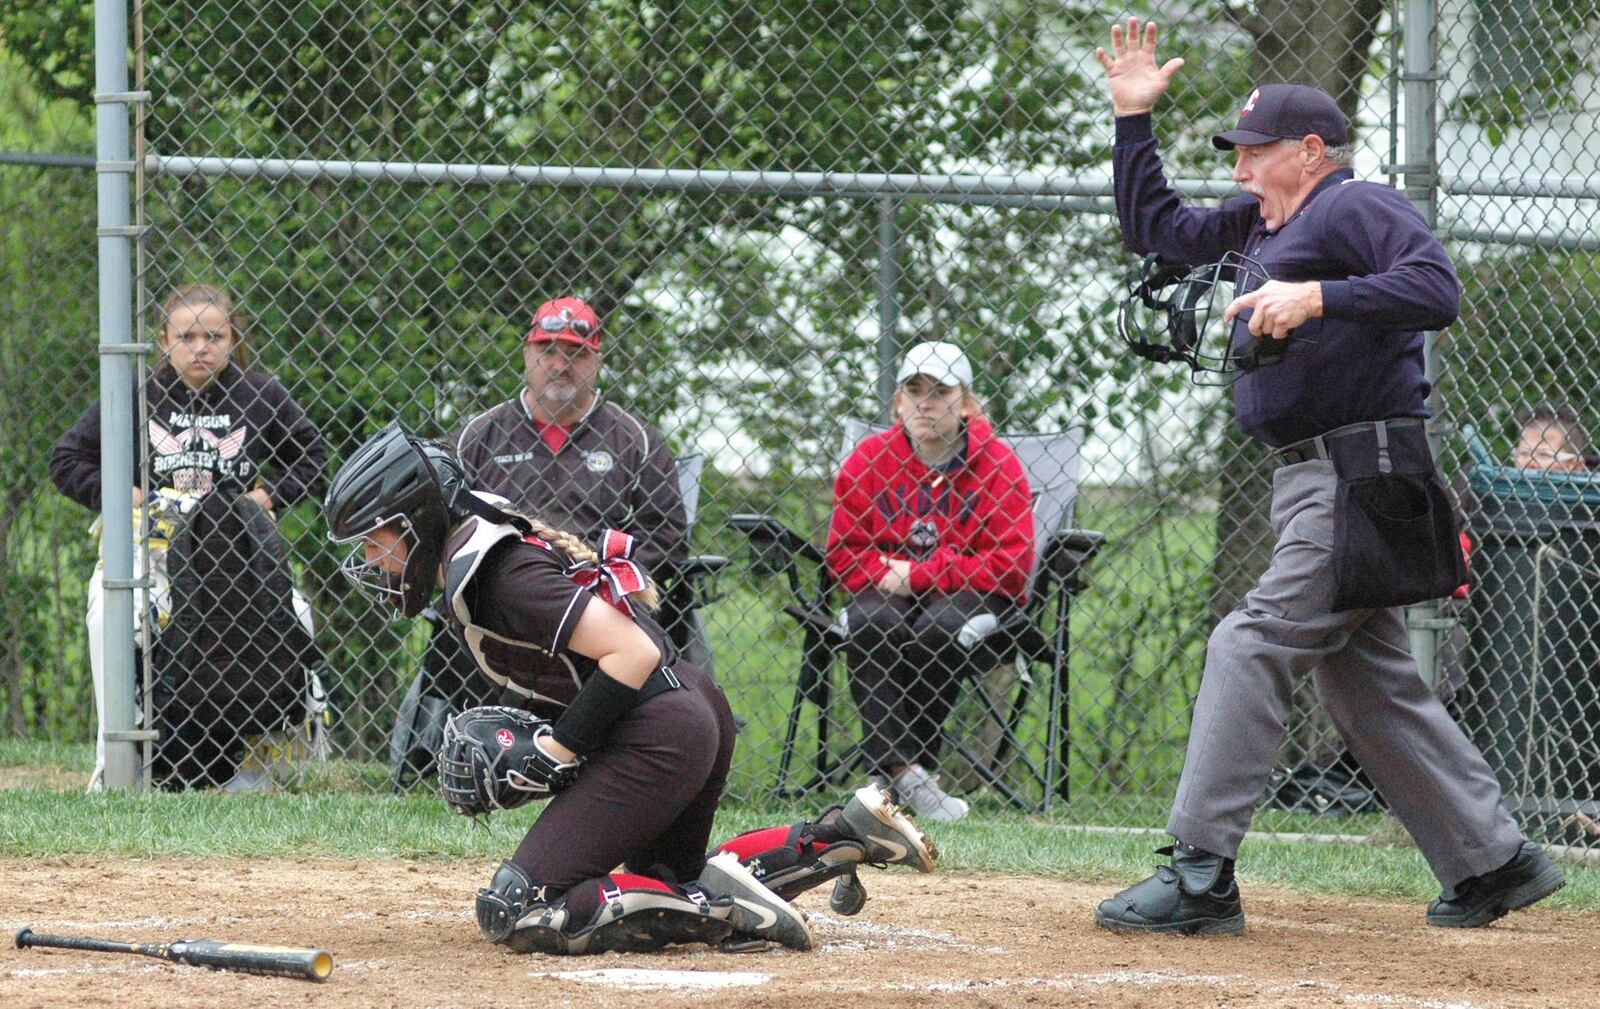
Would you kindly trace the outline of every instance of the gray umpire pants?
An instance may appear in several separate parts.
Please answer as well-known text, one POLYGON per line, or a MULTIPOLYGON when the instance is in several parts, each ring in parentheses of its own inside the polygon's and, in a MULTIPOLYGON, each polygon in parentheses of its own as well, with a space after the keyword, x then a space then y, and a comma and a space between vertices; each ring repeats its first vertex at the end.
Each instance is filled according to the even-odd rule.
POLYGON ((1501 790, 1492 771, 1419 674, 1410 652, 1402 608, 1330 612, 1334 592, 1333 555, 1336 478, 1332 461, 1314 460, 1281 467, 1275 471, 1271 516, 1276 541, 1270 565, 1242 605, 1218 624, 1209 640, 1203 679, 1194 709, 1186 759, 1166 830, 1179 840, 1230 858, 1235 857, 1286 735, 1295 678, 1310 674, 1317 696, 1336 729, 1415 841, 1445 888, 1498 867, 1516 855, 1523 835, 1501 804, 1501 790))

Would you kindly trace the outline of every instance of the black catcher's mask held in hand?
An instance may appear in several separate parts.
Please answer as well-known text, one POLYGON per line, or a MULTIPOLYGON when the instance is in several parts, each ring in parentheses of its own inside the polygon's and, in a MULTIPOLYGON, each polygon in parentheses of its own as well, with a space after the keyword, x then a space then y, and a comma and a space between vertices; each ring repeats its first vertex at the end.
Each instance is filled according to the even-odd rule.
POLYGON ((1223 319, 1223 310, 1234 297, 1259 288, 1270 279, 1260 263, 1232 251, 1217 262, 1196 267, 1168 263, 1149 254, 1127 279, 1127 295, 1118 307, 1117 330, 1119 337, 1138 356, 1160 363, 1183 361, 1197 377, 1202 373, 1229 375, 1281 362, 1287 352, 1289 338, 1276 341, 1269 336, 1249 337, 1241 344, 1234 346, 1235 327, 1248 322, 1248 310, 1231 322, 1223 319))

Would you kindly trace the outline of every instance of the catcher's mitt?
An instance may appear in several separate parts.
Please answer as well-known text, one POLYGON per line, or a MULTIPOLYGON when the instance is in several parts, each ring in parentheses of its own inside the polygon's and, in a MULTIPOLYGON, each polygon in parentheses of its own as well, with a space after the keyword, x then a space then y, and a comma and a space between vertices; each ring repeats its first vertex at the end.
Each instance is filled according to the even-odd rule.
POLYGON ((521 709, 499 706, 482 706, 465 710, 447 721, 437 762, 442 792, 452 811, 471 817, 519 807, 533 800, 549 798, 571 786, 579 772, 579 762, 560 763, 539 749, 535 740, 552 732, 549 722, 521 709))

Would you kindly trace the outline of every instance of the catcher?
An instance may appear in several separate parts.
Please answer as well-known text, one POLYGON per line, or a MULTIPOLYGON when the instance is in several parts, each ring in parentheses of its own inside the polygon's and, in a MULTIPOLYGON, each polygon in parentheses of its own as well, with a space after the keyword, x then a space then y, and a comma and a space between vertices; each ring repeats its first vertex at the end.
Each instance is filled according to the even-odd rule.
POLYGON ((814 945, 807 923, 787 900, 834 879, 833 910, 853 915, 866 899, 855 873, 861 864, 902 864, 930 872, 938 853, 931 842, 873 786, 810 822, 749 832, 705 853, 734 750, 734 722, 726 698, 710 676, 677 658, 669 639, 648 613, 655 589, 632 559, 632 537, 606 531, 598 553, 571 534, 503 508, 505 501, 470 490, 456 457, 392 424, 359 448, 338 471, 324 503, 332 540, 357 546, 341 570, 362 592, 415 616, 442 585, 450 623, 506 705, 467 709, 448 723, 438 763, 445 800, 458 813, 476 816, 550 799, 511 858, 503 862, 476 898, 476 920, 487 939, 517 951, 562 954, 655 950, 672 943, 774 941, 798 950, 814 945))

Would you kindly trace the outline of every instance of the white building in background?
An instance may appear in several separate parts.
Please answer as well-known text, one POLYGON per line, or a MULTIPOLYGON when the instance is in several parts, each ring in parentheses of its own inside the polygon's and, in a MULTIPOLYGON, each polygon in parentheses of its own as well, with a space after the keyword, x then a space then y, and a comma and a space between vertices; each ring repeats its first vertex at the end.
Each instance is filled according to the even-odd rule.
POLYGON ((1446 193, 1440 199, 1440 226, 1459 236, 1495 234, 1600 243, 1600 200, 1584 196, 1582 187, 1600 195, 1600 92, 1595 49, 1600 6, 1589 0, 1560 4, 1530 0, 1441 0, 1439 7, 1439 118, 1437 152, 1446 193), (1565 197, 1450 194, 1499 180, 1522 181, 1575 194, 1565 197), (1556 21, 1540 13, 1563 8, 1567 14, 1556 21))

